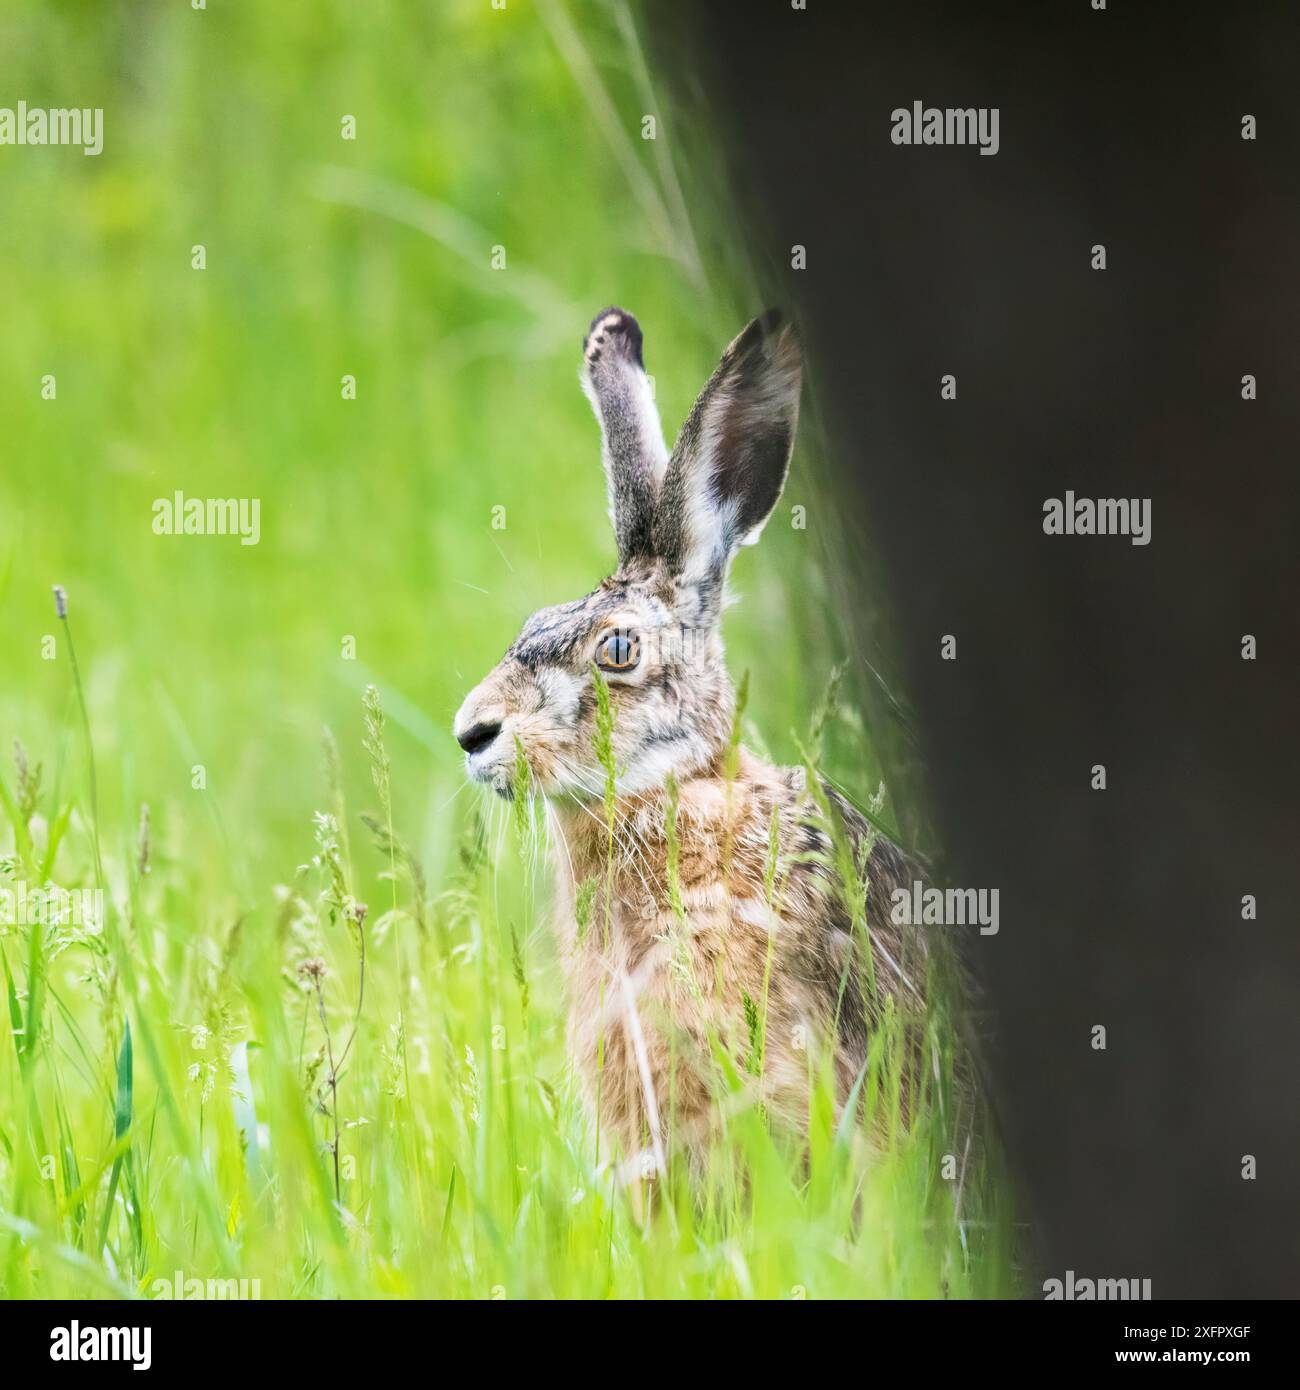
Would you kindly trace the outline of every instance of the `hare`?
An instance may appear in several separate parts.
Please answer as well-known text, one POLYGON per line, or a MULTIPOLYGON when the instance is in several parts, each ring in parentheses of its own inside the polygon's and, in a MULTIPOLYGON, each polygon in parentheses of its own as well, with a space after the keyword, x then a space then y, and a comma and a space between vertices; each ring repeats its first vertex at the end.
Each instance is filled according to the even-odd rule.
POLYGON ((648 1172, 678 1147, 700 1159, 716 1120, 718 1048, 728 1051, 773 1120, 797 1130, 806 1123, 814 1059, 829 1060, 841 1107, 864 1069, 870 1029, 890 995, 914 1012, 924 990, 924 946, 890 921, 891 892, 912 882, 908 860, 828 785, 813 799, 801 769, 775 767, 733 744, 734 692, 725 667, 720 625, 729 563, 739 547, 755 542, 784 488, 798 418, 802 357, 797 335, 775 310, 755 320, 728 346, 669 453, 643 363, 641 330, 632 315, 613 307, 595 318, 585 341, 582 383, 599 419, 619 568, 586 597, 534 613, 498 665, 465 699, 453 723, 471 778, 510 798, 521 752, 532 789, 547 798, 556 874, 558 927, 571 1004, 570 1043, 607 1139, 648 1172), (866 875, 869 952, 838 869, 834 828, 866 875), (612 726, 604 759, 597 752, 602 695, 595 672, 607 687, 612 726), (612 830, 606 816, 606 768, 614 769, 612 830), (580 927, 577 902, 585 882, 587 916, 580 927))

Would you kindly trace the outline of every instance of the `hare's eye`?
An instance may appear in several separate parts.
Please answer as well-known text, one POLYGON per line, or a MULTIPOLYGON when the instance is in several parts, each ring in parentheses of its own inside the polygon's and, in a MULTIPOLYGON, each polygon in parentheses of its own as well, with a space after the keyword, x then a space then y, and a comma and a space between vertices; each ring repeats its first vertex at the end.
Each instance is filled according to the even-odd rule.
POLYGON ((618 629, 610 633, 602 640, 597 649, 595 659, 596 663, 600 668, 611 671, 628 671, 635 667, 639 659, 639 641, 631 631, 618 629))

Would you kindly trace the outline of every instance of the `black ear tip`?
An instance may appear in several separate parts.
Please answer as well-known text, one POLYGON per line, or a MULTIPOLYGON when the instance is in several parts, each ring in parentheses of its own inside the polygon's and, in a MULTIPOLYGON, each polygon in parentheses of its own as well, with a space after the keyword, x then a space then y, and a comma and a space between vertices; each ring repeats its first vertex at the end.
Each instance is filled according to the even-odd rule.
POLYGON ((598 312, 591 321, 588 331, 588 336, 607 318, 614 316, 621 318, 628 319, 632 317, 616 305, 609 305, 598 312))
POLYGON ((789 319, 779 307, 771 307, 760 317, 764 339, 769 342, 774 342, 780 350, 792 350, 797 354, 801 349, 801 337, 798 324, 793 320, 789 319))
POLYGON ((640 366, 642 362, 643 342, 642 332, 635 316, 616 306, 612 305, 604 309, 593 318, 583 342, 583 349, 586 354, 594 339, 598 349, 607 344, 620 355, 629 358, 640 366))
POLYGON ((796 325, 788 319, 779 307, 770 307, 749 323, 729 346, 725 355, 729 357, 748 356, 756 351, 766 354, 785 351, 791 348, 797 353, 799 349, 799 337, 796 325))

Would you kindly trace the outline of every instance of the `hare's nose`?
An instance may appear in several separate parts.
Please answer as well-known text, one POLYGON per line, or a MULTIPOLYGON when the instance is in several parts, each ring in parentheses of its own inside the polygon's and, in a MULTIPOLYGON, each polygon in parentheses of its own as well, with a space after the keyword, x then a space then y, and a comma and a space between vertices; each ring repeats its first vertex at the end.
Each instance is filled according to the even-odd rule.
POLYGON ((473 754, 485 748, 492 743, 500 732, 502 727, 500 722, 482 723, 475 724, 457 736, 457 741, 467 754, 473 754))

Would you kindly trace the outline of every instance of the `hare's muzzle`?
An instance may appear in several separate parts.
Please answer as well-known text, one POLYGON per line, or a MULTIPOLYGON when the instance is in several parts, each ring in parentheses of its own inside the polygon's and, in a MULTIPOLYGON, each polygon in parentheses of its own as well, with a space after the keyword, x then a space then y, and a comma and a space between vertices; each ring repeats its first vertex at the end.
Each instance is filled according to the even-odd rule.
POLYGON ((502 725, 498 720, 491 722, 479 722, 456 734, 457 741, 467 754, 472 755, 485 750, 494 742, 501 731, 502 725))

